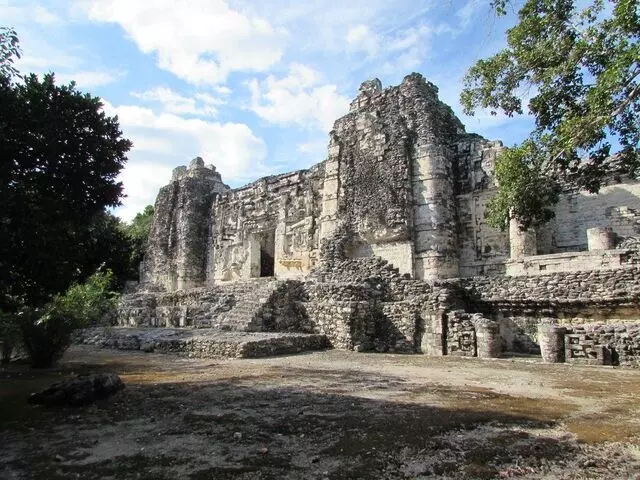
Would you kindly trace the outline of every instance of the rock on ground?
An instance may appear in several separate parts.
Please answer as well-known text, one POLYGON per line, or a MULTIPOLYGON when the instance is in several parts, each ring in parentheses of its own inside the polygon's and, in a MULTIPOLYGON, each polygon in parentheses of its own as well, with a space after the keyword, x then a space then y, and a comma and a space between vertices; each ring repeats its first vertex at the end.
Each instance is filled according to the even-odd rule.
POLYGON ((93 374, 81 375, 74 379, 68 381, 55 384, 50 387, 39 392, 31 395, 27 401, 31 404, 40 404, 48 406, 80 406, 95 402, 96 400, 103 399, 124 388, 124 384, 118 375, 111 373, 101 373, 99 374, 93 374))

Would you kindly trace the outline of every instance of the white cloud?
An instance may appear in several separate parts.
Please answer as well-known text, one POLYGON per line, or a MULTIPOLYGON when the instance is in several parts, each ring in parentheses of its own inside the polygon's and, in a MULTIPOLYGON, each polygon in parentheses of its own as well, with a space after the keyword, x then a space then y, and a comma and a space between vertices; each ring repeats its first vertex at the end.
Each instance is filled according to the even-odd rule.
POLYGON ((218 112, 216 107, 225 103, 224 101, 206 93, 198 93, 191 97, 184 96, 166 87, 158 87, 144 92, 136 92, 132 93, 133 96, 147 102, 156 102, 162 104, 164 111, 180 115, 185 114, 208 116, 215 116, 218 112))
POLYGON ((300 153, 317 156, 326 156, 329 139, 325 138, 321 139, 313 140, 306 142, 297 144, 297 149, 300 153))
POLYGON ((214 91, 222 96, 226 96, 231 94, 232 90, 228 87, 223 85, 217 85, 213 87, 214 91))
POLYGON ((251 109, 262 118, 272 123, 284 125, 295 125, 308 128, 320 128, 325 131, 329 131, 337 118, 348 112, 349 99, 339 94, 336 85, 330 84, 320 85, 322 78, 318 72, 307 66, 300 64, 291 64, 288 75, 279 79, 271 75, 263 82, 254 79, 247 83, 252 93, 252 100, 251 109))
POLYGON ((49 10, 45 7, 41 5, 36 5, 31 11, 30 17, 37 23, 44 25, 57 25, 62 23, 62 19, 57 15, 49 10))
POLYGON ((161 187, 169 183, 171 176, 171 167, 152 162, 146 161, 144 162, 131 162, 127 164, 118 177, 119 181, 123 182, 125 198, 123 200, 123 205, 115 210, 115 214, 126 221, 130 221, 136 214, 140 212, 148 205, 153 205, 158 192, 161 187))
POLYGON ((153 203, 160 187, 170 181, 170 172, 175 166, 188 164, 193 157, 202 156, 207 164, 211 163, 215 165, 225 182, 235 182, 252 180, 259 176, 271 173, 264 164, 267 151, 264 142, 253 133, 248 126, 238 123, 228 123, 210 122, 197 118, 186 118, 170 113, 156 114, 150 109, 134 105, 116 106, 104 101, 104 110, 109 115, 117 115, 124 137, 129 138, 134 144, 129 154, 129 161, 120 176, 123 181, 127 198, 123 200, 124 206, 117 209, 116 214, 127 220, 131 218, 145 206, 153 203))
POLYGON ((45 43, 33 43, 28 40, 20 41, 25 55, 16 63, 20 70, 24 72, 39 72, 60 69, 72 69, 80 66, 81 60, 76 56, 57 49, 45 43), (38 52, 38 54, 32 54, 32 52, 38 52))
POLYGON ((408 72, 420 66, 427 59, 431 56, 432 43, 435 36, 446 34, 455 34, 455 31, 445 23, 441 23, 434 26, 423 24, 414 26, 397 32, 384 41, 385 49, 387 60, 381 67, 382 72, 389 73, 400 71, 408 72))
POLYGON ((372 31, 370 29, 367 25, 360 24, 350 27, 346 36, 347 43, 351 50, 357 51, 360 50, 365 52, 370 56, 375 55, 380 49, 377 35, 372 31))
POLYGON ((285 32, 275 29, 264 19, 234 10, 223 0, 185 0, 178 2, 171 0, 137 1, 123 0, 84 0, 81 5, 91 20, 119 24, 144 54, 156 53, 158 66, 193 84, 214 84, 224 82, 229 73, 236 71, 265 71, 281 58, 285 32))
POLYGON ((466 4, 456 12, 456 16, 457 16, 460 22, 460 27, 463 29, 469 26, 471 22, 477 15, 482 8, 487 6, 484 0, 469 0, 466 4))
POLYGON ((260 138, 256 137, 247 125, 239 123, 228 123, 210 122, 196 118, 185 118, 169 113, 156 114, 150 109, 134 105, 114 106, 105 101, 105 111, 110 115, 118 115, 120 125, 126 136, 135 143, 131 154, 136 154, 139 144, 148 152, 165 154, 170 153, 173 157, 187 160, 196 156, 201 156, 209 163, 214 163, 226 180, 249 178, 264 170, 263 161, 266 155, 266 146, 260 138), (166 150, 171 144, 171 151, 166 150), (149 136, 155 140, 148 141, 149 136))
POLYGON ((72 81, 75 81, 79 88, 88 88, 107 85, 114 82, 123 76, 123 72, 114 73, 110 72, 94 71, 80 71, 74 72, 56 73, 56 79, 63 83, 68 83, 72 81))

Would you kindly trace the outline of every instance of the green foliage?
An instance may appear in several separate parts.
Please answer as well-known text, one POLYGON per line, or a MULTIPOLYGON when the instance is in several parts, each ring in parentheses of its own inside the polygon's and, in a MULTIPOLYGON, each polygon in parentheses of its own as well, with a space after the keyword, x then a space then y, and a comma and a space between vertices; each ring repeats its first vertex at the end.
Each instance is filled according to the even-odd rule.
POLYGON ((122 194, 122 185, 115 180, 125 162, 131 142, 122 138, 117 118, 107 117, 99 99, 78 91, 73 83, 67 86, 57 86, 53 74, 39 78, 35 75, 26 76, 23 83, 12 85, 6 77, 0 77, 0 194, 3 204, 0 214, 0 294, 0 308, 6 308, 7 298, 20 297, 26 305, 43 306, 54 294, 64 291, 75 281, 82 281, 105 260, 101 255, 101 243, 96 240, 96 232, 105 229, 96 225, 96 218, 103 214, 105 207, 118 205, 122 194))
POLYGON ((110 270, 105 271, 98 271, 93 274, 83 283, 75 283, 62 295, 56 295, 50 306, 52 311, 69 319, 76 328, 85 327, 99 322, 103 315, 116 307, 118 295, 110 290, 114 283, 114 273, 110 270))
POLYGON ((132 264, 131 259, 136 246, 125 230, 125 224, 117 217, 107 212, 101 212, 94 217, 89 229, 89 238, 84 260, 85 268, 94 270, 102 264, 113 272, 115 289, 120 289, 126 280, 137 277, 137 265, 132 264))
MULTIPOLYGON (((592 1, 584 8, 578 8, 573 0, 527 0, 519 12, 519 23, 507 32, 507 47, 490 58, 478 61, 467 73, 461 99, 466 114, 472 114, 476 108, 487 108, 495 115, 499 110, 509 116, 523 113, 523 98, 529 97, 528 109, 535 118, 536 126, 529 139, 545 151, 546 157, 538 173, 555 179, 566 187, 597 192, 611 171, 614 158, 616 172, 634 175, 640 162, 640 10, 637 0, 592 1)), ((498 13, 504 13, 509 0, 491 2, 498 13)), ((506 182, 499 188, 508 188, 506 182)))
POLYGON ((21 50, 19 46, 19 40, 16 31, 13 29, 5 27, 0 27, 0 76, 10 80, 14 77, 20 78, 18 71, 15 67, 14 64, 15 59, 19 59, 21 56, 21 50))
POLYGON ((74 329, 73 321, 52 308, 43 315, 41 310, 26 308, 19 312, 16 319, 22 333, 22 344, 33 368, 46 368, 52 366, 60 359, 71 343, 71 336, 74 329))
POLYGON ((138 267, 143 259, 147 245, 148 237, 152 222, 154 213, 154 207, 148 204, 143 211, 137 214, 130 223, 122 225, 122 229, 129 239, 131 244, 130 267, 131 265, 130 278, 138 278, 138 267))
POLYGON ((154 207, 151 205, 147 205, 142 212, 137 213, 130 223, 126 227, 127 232, 131 238, 143 240, 146 242, 154 215, 154 207))
POLYGON ((20 331, 16 321, 15 320, 15 316, 7 312, 0 311, 0 342, 2 345, 0 352, 0 360, 3 364, 9 362, 15 346, 19 343, 20 337, 20 331))
POLYGON ((554 212, 549 206, 557 202, 561 187, 555 182, 544 175, 541 169, 545 159, 545 151, 538 148, 534 141, 525 141, 521 146, 505 150, 496 158, 495 177, 499 186, 498 193, 488 202, 486 211, 487 223, 494 228, 499 228, 504 231, 508 228, 511 216, 517 218, 524 229, 542 224, 553 218, 554 212))
POLYGON ((23 308, 13 317, 22 334, 22 343, 33 367, 38 368, 49 367, 59 360, 71 343, 72 332, 76 329, 89 326, 100 321, 102 317, 116 306, 118 295, 110 291, 113 280, 113 273, 107 270, 106 272, 99 271, 90 276, 83 284, 74 284, 62 295, 56 295, 53 300, 42 309, 23 308))

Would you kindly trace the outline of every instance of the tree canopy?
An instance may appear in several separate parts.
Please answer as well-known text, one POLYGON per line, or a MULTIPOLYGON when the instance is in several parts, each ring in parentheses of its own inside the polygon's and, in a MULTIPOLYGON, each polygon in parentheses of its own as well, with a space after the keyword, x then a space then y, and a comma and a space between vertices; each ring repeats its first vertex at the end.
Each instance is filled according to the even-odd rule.
MULTIPOLYGON (((507 31, 507 46, 492 57, 478 61, 467 73, 461 99, 466 114, 472 114, 478 108, 488 109, 494 114, 501 112, 509 116, 524 113, 523 98, 529 98, 526 108, 535 117, 535 127, 526 143, 497 159, 498 196, 489 206, 489 222, 495 226, 504 227, 510 214, 515 215, 524 227, 546 222, 552 214, 550 206, 558 198, 554 191, 570 189, 597 192, 610 174, 628 174, 634 176, 640 161, 640 10, 637 0, 593 0, 581 8, 574 0, 527 0, 519 11, 519 23, 507 31), (541 185, 547 187, 541 192, 535 188, 541 185), (523 195, 524 190, 538 195, 523 195)), ((498 14, 504 14, 509 0, 491 1, 498 14)))
POLYGON ((78 91, 74 84, 58 86, 52 73, 41 78, 33 74, 25 77, 23 82, 13 84, 7 75, 0 75, 0 197, 3 201, 0 218, 0 302, 5 303, 11 298, 18 298, 31 305, 41 304, 73 283, 89 276, 103 260, 96 253, 101 247, 95 236, 96 229, 104 228, 104 208, 119 205, 123 187, 116 178, 124 164, 132 142, 123 138, 117 119, 105 115, 99 98, 78 91))
POLYGON ((130 243, 130 257, 129 262, 131 269, 129 278, 138 278, 138 268, 144 256, 146 250, 148 237, 154 213, 154 207, 148 204, 143 211, 136 214, 134 218, 127 224, 121 224, 122 231, 128 236, 130 243))
POLYGON ((21 57, 21 53, 18 36, 15 30, 7 27, 0 27, 0 76, 10 79, 19 76, 18 71, 14 65, 15 59, 21 57))

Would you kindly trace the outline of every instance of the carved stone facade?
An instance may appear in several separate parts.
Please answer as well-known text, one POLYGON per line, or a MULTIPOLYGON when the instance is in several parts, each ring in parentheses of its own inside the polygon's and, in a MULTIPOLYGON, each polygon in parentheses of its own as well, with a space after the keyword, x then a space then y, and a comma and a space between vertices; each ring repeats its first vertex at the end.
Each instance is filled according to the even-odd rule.
MULTIPOLYGON (((632 181, 608 185, 600 195, 573 194, 561 198, 554 221, 535 231, 522 232, 515 226, 505 233, 488 227, 484 217, 485 205, 495 192, 492 169, 503 144, 467 132, 452 110, 438 99, 438 88, 416 73, 406 76, 401 85, 383 89, 378 79, 364 82, 347 115, 337 120, 330 134, 327 159, 310 169, 263 178, 237 190, 228 188, 213 167, 196 158, 189 167, 176 168, 171 183, 159 191, 138 293, 125 297, 120 310, 120 325, 134 326, 194 327, 267 332, 282 331, 324 335, 334 347, 364 350, 421 352, 436 355, 497 356, 501 350, 538 351, 536 327, 550 320, 567 324, 568 360, 580 357, 579 323, 622 322, 631 339, 617 356, 628 363, 640 355, 635 326, 638 322, 637 293, 639 288, 640 184, 632 181), (616 277, 623 278, 628 294, 621 293, 616 277), (603 272, 600 276, 583 277, 583 270, 603 272)), ((603 327, 592 338, 605 339, 610 331, 603 327)), ((559 350, 557 339, 544 337, 544 343, 559 350)))

